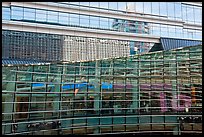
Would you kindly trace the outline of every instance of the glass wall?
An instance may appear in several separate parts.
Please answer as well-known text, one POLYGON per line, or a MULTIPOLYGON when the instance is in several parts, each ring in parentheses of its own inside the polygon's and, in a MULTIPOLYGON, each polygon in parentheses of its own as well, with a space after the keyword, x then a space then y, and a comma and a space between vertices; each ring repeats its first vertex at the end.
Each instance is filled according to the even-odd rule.
MULTIPOLYGON (((172 25, 166 25, 166 27, 162 28, 162 24, 158 24, 138 21, 134 21, 112 18, 108 18, 99 16, 95 16, 79 14, 66 13, 55 11, 36 9, 29 8, 25 7, 21 7, 11 6, 11 16, 10 13, 10 8, 3 7, 3 19, 8 20, 15 20, 29 22, 45 23, 47 24, 68 26, 75 27, 82 27, 92 29, 98 29, 125 32, 129 33, 150 34, 157 36, 165 36, 163 35, 174 38, 183 38, 198 39, 202 39, 202 35, 200 35, 202 31, 189 29, 187 30, 193 31, 192 36, 185 37, 185 31, 183 27, 177 26, 172 27, 179 27, 179 36, 178 33, 174 31, 172 32, 168 31, 169 28, 171 31, 172 25)), ((151 14, 152 9, 155 14, 161 13, 163 18, 168 15, 171 18, 175 18, 176 20, 180 20, 182 15, 184 21, 188 23, 192 23, 201 24, 202 14, 201 12, 202 8, 193 6, 189 7, 188 5, 183 5, 176 3, 172 2, 166 3, 154 3, 150 2, 145 4, 145 6, 150 6, 145 8, 145 12, 151 14), (175 8, 175 14, 173 10, 169 10, 171 11, 166 12, 167 7, 173 9, 175 8), (162 6, 162 11, 157 10, 159 6, 163 5, 162 6), (156 8, 151 8, 151 5, 158 7, 156 8), (182 12, 180 11, 182 7, 182 12), (196 13, 196 15, 193 14, 196 13)), ((138 4, 141 6, 141 3, 138 4)))
POLYGON ((93 61, 69 63, 55 63, 48 65, 42 65, 2 66, 2 134, 42 134, 46 135, 51 134, 89 134, 128 133, 133 133, 137 134, 151 132, 151 134, 180 134, 191 133, 195 134, 202 133, 202 45, 189 47, 172 50, 118 58, 93 61))

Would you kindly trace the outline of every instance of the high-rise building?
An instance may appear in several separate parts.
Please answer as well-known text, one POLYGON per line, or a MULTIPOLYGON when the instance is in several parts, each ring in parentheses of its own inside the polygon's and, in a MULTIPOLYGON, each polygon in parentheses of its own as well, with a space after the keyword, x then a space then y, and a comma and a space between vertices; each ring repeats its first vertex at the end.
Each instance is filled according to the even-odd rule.
POLYGON ((7 135, 68 134, 127 134, 131 133, 138 134, 170 134, 177 135, 189 133, 196 134, 202 134, 202 26, 202 2, 197 2, 2 2, 2 134, 7 135))

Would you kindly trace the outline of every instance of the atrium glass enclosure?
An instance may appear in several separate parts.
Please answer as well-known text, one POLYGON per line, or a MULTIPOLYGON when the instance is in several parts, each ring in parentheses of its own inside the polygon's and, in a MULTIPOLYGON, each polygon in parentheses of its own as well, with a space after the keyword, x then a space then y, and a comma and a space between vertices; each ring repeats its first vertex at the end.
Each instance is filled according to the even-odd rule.
POLYGON ((169 134, 202 133, 202 45, 187 47, 166 51, 162 51, 125 57, 116 58, 81 62, 57 63, 51 63, 35 65, 24 65, 2 66, 2 134, 42 134, 101 134, 136 133, 156 133, 169 134))

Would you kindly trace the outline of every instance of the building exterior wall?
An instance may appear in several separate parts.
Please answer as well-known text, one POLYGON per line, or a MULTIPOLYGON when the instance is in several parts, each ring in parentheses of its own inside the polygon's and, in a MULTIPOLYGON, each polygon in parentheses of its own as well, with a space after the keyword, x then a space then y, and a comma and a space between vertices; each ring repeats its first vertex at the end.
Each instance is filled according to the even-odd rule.
POLYGON ((189 47, 174 50, 137 55, 130 57, 124 57, 91 61, 70 63, 53 63, 46 65, 22 65, 6 66, 2 67, 2 134, 28 134, 30 135, 45 134, 120 134, 131 133, 140 134, 146 133, 169 134, 178 135, 187 133, 202 134, 202 117, 201 113, 202 109, 202 45, 189 47))

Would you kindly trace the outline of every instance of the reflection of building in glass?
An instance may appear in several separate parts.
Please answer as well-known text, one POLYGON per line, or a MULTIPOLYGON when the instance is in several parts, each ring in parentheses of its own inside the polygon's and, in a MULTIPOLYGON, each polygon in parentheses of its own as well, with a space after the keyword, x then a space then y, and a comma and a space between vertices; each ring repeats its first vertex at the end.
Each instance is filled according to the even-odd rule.
POLYGON ((161 134, 183 134, 191 132, 192 134, 201 133, 201 124, 202 118, 201 114, 202 102, 201 45, 202 41, 202 3, 196 2, 2 2, 2 9, 2 98, 2 133, 7 135, 16 134, 105 134, 133 133, 138 134, 150 133, 161 134))
POLYGON ((202 45, 187 47, 174 50, 137 55, 130 57, 124 57, 83 62, 65 63, 52 63, 37 65, 6 65, 2 66, 2 134, 27 134, 31 135, 44 134, 96 134, 123 133, 129 132, 132 133, 150 132, 160 134, 184 134, 189 132, 202 133, 202 71, 202 45), (191 125, 192 121, 195 124, 191 125))

